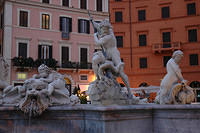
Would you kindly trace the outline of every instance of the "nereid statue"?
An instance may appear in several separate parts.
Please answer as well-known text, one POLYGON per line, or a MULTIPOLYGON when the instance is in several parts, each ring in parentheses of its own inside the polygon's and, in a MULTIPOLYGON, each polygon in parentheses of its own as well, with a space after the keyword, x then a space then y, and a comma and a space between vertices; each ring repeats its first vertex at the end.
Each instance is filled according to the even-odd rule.
POLYGON ((98 32, 94 34, 94 40, 96 45, 102 47, 102 51, 95 52, 92 59, 92 64, 93 70, 97 78, 95 81, 90 84, 89 88, 88 93, 93 104, 101 104, 105 105, 112 104, 134 104, 139 102, 139 98, 137 98, 133 95, 131 94, 130 89, 128 78, 126 74, 124 72, 124 64, 125 63, 121 62, 120 54, 117 48, 116 43, 116 39, 113 32, 112 27, 109 21, 105 19, 100 23, 98 23, 94 22, 92 18, 90 16, 90 20, 92 21, 94 28, 96 28, 98 32), (128 93, 124 93, 124 92, 120 86, 116 79, 117 77, 121 77, 123 81, 126 86, 127 90, 128 93))
POLYGON ((38 69, 39 74, 35 74, 32 78, 25 80, 24 85, 22 86, 15 86, 17 87, 11 86, 7 86, 3 91, 3 104, 6 105, 10 105, 19 106, 20 109, 26 113, 28 113, 34 116, 39 115, 46 109, 50 106, 59 105, 65 105, 63 104, 71 105, 78 104, 80 103, 79 98, 73 95, 69 97, 69 91, 65 87, 65 83, 64 76, 60 74, 55 71, 49 69, 46 65, 42 64, 38 69))
POLYGON ((160 103, 161 104, 183 104, 190 103, 193 101, 194 101, 195 96, 192 88, 187 85, 187 80, 184 80, 184 79, 181 73, 181 69, 179 68, 179 64, 183 56, 183 52, 179 50, 173 53, 172 58, 168 61, 166 66, 167 72, 167 73, 161 82, 160 86, 160 90, 157 97, 156 98, 156 102, 160 103), (180 79, 181 83, 177 83, 180 79))

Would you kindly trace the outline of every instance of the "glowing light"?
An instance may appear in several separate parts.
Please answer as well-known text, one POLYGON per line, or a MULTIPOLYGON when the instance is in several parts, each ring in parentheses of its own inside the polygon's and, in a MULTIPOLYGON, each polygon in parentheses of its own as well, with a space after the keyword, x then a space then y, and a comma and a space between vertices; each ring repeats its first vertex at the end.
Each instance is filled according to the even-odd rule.
POLYGON ((17 79, 24 80, 27 78, 27 74, 25 73, 17 73, 17 79))

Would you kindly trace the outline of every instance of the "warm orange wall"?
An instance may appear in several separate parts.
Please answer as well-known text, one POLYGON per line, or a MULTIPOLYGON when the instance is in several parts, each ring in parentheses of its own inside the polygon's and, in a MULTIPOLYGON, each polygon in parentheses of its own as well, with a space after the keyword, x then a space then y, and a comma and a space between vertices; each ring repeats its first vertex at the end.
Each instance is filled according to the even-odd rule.
POLYGON ((182 72, 185 79, 189 80, 189 82, 195 81, 200 81, 200 0, 137 0, 131 0, 131 14, 129 13, 130 9, 129 0, 122 0, 122 2, 115 2, 115 0, 110 0, 110 18, 114 29, 115 35, 123 35, 124 39, 124 43, 123 48, 119 48, 122 57, 125 63, 125 71, 129 77, 131 87, 138 87, 143 81, 151 85, 159 85, 161 80, 166 73, 166 68, 163 67, 163 56, 172 55, 172 50, 170 53, 162 54, 154 54, 152 51, 152 44, 162 42, 162 31, 171 31, 171 42, 181 42, 181 49, 184 53, 184 58, 181 65, 182 72), (198 42, 194 43, 188 43, 188 34, 187 30, 192 28, 196 28, 198 32, 197 34, 198 38, 198 42), (194 1, 196 4, 196 16, 187 16, 187 3, 193 3, 194 1), (161 7, 166 6, 167 4, 170 8, 170 18, 166 19, 161 19, 161 7), (138 36, 141 32, 147 34, 147 46, 139 47, 138 36), (189 61, 189 54, 198 54, 199 62, 199 66, 190 66, 189 61), (146 21, 142 22, 138 22, 138 18, 137 11, 140 9, 146 9, 146 21), (139 57, 147 57, 148 68, 144 69, 139 68, 139 57), (123 22, 119 23, 115 22, 115 11, 123 11, 123 22), (130 26, 132 29, 132 50, 130 44, 130 26), (130 15, 131 16, 131 27, 130 25, 130 15), (132 51, 132 61, 131 58, 131 49, 132 51), (131 67, 131 61, 133 66, 131 67))

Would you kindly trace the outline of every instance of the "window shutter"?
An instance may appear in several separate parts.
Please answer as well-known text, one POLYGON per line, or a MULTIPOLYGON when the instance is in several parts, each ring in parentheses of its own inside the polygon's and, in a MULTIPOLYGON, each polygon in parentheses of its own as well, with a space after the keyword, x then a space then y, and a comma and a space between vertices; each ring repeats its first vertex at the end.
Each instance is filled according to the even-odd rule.
POLYGON ((24 12, 24 21, 23 19, 24 23, 24 26, 27 27, 28 25, 28 12, 24 12))
POLYGON ((79 19, 78 22, 78 31, 80 34, 81 24, 81 19, 79 19))
POLYGON ((72 32, 72 18, 69 18, 69 32, 72 32))
POLYGON ((80 53, 81 57, 79 58, 81 58, 80 62, 81 60, 81 63, 87 63, 87 48, 81 48, 81 52, 80 50, 81 54, 80 53))
POLYGON ((38 45, 38 59, 41 59, 41 51, 42 53, 41 45, 38 45))
POLYGON ((52 56, 52 46, 49 46, 49 57, 51 60, 52 56))
POLYGON ((62 18, 64 17, 60 17, 60 31, 62 31, 62 18))
POLYGON ((90 34, 90 23, 87 19, 87 33, 90 34))

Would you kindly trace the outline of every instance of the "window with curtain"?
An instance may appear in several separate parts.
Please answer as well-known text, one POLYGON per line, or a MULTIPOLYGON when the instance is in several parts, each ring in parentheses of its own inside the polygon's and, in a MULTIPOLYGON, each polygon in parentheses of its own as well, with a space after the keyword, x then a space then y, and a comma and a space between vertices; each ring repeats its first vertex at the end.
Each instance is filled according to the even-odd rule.
POLYGON ((79 19, 78 22, 78 32, 81 33, 85 33, 90 34, 90 24, 89 20, 79 19))
POLYGON ((42 14, 42 29, 50 29, 50 15, 48 14, 42 14))

